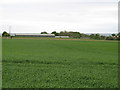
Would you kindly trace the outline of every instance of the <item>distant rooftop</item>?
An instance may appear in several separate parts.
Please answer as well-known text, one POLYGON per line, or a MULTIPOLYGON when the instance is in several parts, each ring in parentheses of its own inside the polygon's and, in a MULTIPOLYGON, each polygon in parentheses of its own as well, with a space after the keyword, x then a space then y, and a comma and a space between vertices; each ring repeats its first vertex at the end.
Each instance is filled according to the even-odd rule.
POLYGON ((11 33, 12 36, 17 35, 37 35, 46 36, 50 35, 51 36, 56 36, 53 34, 45 34, 33 33, 11 33))

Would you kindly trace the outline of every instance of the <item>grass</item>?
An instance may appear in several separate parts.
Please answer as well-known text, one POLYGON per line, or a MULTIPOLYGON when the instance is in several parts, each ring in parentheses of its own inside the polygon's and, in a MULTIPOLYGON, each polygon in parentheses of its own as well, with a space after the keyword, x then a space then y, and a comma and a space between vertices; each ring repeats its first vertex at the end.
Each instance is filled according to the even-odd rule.
POLYGON ((25 39, 3 39, 3 88, 114 88, 118 87, 118 46, 117 48, 118 43, 113 41, 93 41, 63 40, 47 40, 25 39))

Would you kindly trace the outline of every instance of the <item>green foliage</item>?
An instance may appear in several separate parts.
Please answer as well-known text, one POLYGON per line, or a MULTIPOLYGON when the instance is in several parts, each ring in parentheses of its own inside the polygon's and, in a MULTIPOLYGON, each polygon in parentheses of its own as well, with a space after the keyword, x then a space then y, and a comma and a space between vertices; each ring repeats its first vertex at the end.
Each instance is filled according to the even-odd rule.
POLYGON ((57 40, 51 40, 19 39, 3 39, 3 76, 2 74, 3 82, 3 88, 117 88, 118 82, 118 49, 118 45, 117 41, 83 41, 57 40))
POLYGON ((98 34, 92 34, 91 33, 90 38, 95 39, 96 39, 100 40, 101 38, 102 37, 98 34))
POLYGON ((42 34, 49 34, 45 31, 43 32, 40 33, 42 34))
POLYGON ((55 34, 55 36, 58 36, 60 34, 55 31, 54 31, 50 34, 55 34))
POLYGON ((114 37, 110 36, 106 37, 106 40, 114 40, 114 37))
POLYGON ((61 31, 59 34, 59 36, 69 36, 69 32, 65 31, 61 31))
POLYGON ((2 33, 2 37, 9 37, 11 35, 5 31, 2 33))
POLYGON ((120 37, 120 33, 119 33, 116 35, 120 37))
POLYGON ((110 34, 114 37, 117 35, 115 34, 110 34))
POLYGON ((59 34, 59 36, 68 36, 72 38, 80 38, 81 36, 82 35, 78 32, 73 32, 61 31, 59 34))
POLYGON ((100 36, 100 38, 101 40, 105 40, 106 38, 106 36, 102 36, 104 35, 100 36))
POLYGON ((81 37, 89 37, 89 35, 82 33, 81 32, 81 37))
POLYGON ((78 32, 68 32, 70 33, 70 37, 76 38, 80 38, 81 36, 82 35, 78 32))

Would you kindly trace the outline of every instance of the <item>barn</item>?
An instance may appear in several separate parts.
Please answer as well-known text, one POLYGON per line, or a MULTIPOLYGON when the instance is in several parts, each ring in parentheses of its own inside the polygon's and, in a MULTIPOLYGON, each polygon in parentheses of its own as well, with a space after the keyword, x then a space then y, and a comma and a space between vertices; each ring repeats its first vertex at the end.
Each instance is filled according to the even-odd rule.
POLYGON ((55 35, 53 34, 43 34, 31 33, 21 33, 17 34, 14 34, 15 37, 55 37, 55 35))

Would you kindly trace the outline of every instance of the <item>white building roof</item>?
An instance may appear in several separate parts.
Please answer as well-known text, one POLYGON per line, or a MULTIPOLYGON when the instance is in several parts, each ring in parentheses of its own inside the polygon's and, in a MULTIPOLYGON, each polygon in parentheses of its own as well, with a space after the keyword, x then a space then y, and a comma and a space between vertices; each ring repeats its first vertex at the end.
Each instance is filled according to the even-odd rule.
POLYGON ((56 36, 53 34, 44 34, 32 33, 16 33, 13 35, 34 35, 47 36, 56 36))
POLYGON ((69 38, 69 36, 55 36, 55 38, 69 38))

